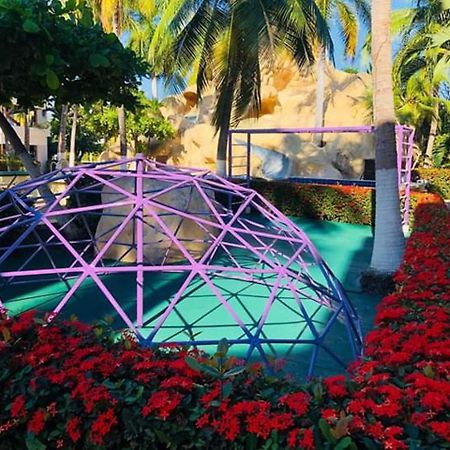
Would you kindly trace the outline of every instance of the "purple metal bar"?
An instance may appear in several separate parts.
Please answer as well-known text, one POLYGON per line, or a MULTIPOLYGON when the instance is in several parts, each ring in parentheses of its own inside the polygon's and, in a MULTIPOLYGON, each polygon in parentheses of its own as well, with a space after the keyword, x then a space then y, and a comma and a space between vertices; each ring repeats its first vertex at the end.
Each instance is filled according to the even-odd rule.
POLYGON ((411 190, 411 178, 412 172, 413 154, 414 144, 415 130, 410 128, 408 139, 408 146, 406 160, 406 166, 405 197, 405 213, 403 223, 404 227, 409 227, 410 204, 411 190))
POLYGON ((397 125, 395 129, 396 131, 396 136, 397 166, 398 180, 399 190, 402 185, 402 180, 403 158, 403 146, 404 128, 401 126, 397 125))
POLYGON ((246 170, 247 174, 246 175, 246 182, 249 183, 250 181, 251 173, 251 133, 247 133, 246 153, 246 166, 247 164, 246 170))
POLYGON ((272 128, 250 129, 244 128, 234 129, 230 129, 230 133, 237 134, 248 134, 246 133, 255 134, 313 134, 320 133, 324 134, 329 133, 373 133, 374 127, 372 126, 349 126, 345 127, 322 127, 300 128, 272 128))
POLYGON ((143 323, 144 273, 143 269, 144 257, 144 232, 143 225, 144 221, 143 212, 143 178, 142 176, 144 168, 143 155, 137 155, 137 159, 136 161, 137 167, 136 190, 137 201, 138 207, 135 220, 136 224, 136 263, 137 267, 136 276, 136 285, 137 293, 136 291, 137 314, 137 326, 142 327, 143 323))

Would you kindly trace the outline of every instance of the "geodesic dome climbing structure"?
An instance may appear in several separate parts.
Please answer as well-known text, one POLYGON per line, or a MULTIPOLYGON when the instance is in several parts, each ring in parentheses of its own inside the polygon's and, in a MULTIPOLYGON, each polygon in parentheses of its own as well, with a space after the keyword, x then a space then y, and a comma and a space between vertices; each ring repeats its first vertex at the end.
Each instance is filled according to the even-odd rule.
POLYGON ((235 184, 206 170, 170 167, 138 156, 132 159, 61 169, 18 185, 0 194, 0 302, 13 313, 32 308, 42 308, 55 313, 76 313, 82 320, 99 319, 106 312, 112 312, 146 344, 170 342, 203 347, 216 344, 225 337, 241 358, 262 361, 270 366, 274 357, 288 358, 296 354, 303 362, 305 375, 312 375, 317 365, 329 359, 344 367, 350 362, 342 356, 344 347, 352 360, 362 353, 362 337, 358 316, 340 284, 303 231, 255 191, 235 184))

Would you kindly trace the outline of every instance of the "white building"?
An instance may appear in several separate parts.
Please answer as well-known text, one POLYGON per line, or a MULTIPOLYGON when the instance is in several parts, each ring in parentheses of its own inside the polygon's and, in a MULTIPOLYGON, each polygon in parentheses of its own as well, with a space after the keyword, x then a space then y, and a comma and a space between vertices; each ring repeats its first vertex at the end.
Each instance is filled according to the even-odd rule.
MULTIPOLYGON (((48 150, 48 146, 47 139, 50 134, 50 129, 48 125, 48 120, 46 110, 36 109, 34 112, 34 116, 32 122, 32 126, 29 127, 29 136, 30 152, 33 156, 35 160, 39 162, 41 173, 45 172, 47 170, 48 150)), ((14 121, 10 121, 13 127, 23 143, 24 141, 25 127, 20 125, 14 121)), ((7 149, 6 144, 5 137, 2 131, 0 129, 0 156, 5 154, 7 149)))

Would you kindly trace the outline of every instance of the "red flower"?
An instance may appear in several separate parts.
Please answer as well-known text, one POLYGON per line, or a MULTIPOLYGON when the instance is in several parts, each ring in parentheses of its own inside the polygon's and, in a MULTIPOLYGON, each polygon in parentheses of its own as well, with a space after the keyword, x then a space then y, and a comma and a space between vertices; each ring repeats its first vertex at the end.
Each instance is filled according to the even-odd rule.
POLYGON ((118 422, 114 412, 113 408, 109 408, 107 411, 99 415, 97 419, 93 422, 91 430, 91 440, 94 444, 98 445, 102 445, 104 441, 105 436, 109 433, 113 426, 117 424, 118 422))
POLYGON ((287 394, 283 396, 279 399, 279 404, 288 406, 290 410, 297 414, 297 415, 302 416, 307 412, 309 403, 311 397, 307 393, 301 392, 296 392, 298 393, 287 394))
POLYGON ((11 405, 11 417, 15 418, 24 417, 26 414, 26 401, 24 396, 22 395, 18 395, 20 396, 15 397, 11 405))
POLYGON ((170 415, 177 407, 181 402, 184 396, 178 392, 170 392, 165 390, 163 391, 158 391, 151 395, 147 403, 143 408, 142 413, 145 418, 153 412, 156 412, 163 420, 167 419, 170 415))
POLYGON ((444 422, 434 421, 429 423, 430 428, 433 432, 434 433, 444 439, 448 442, 450 442, 450 423, 448 422, 444 422))
POLYGON ((300 447, 304 448, 306 450, 314 450, 316 449, 315 445, 313 429, 309 428, 305 430, 304 431, 303 436, 300 441, 300 447))
POLYGON ((36 411, 35 411, 31 419, 28 423, 27 428, 28 431, 34 433, 34 434, 38 434, 43 430, 45 425, 46 415, 45 411, 44 411, 40 409, 36 411))
POLYGON ((199 417, 196 422, 196 427, 199 428, 203 428, 209 425, 210 417, 208 413, 206 413, 199 417))
POLYGON ((189 391, 191 390, 193 385, 193 381, 190 379, 186 377, 178 376, 174 376, 169 378, 168 378, 161 383, 161 388, 169 388, 174 387, 189 391))
POLYGON ((432 410, 438 412, 442 411, 445 408, 449 406, 450 402, 447 396, 442 394, 438 392, 427 392, 422 398, 421 403, 424 408, 432 410))
POLYGON ((330 397, 334 398, 338 398, 343 397, 347 395, 347 390, 345 385, 346 381, 345 376, 341 375, 336 376, 328 377, 324 379, 324 383, 329 393, 330 397))
POLYGON ((80 429, 79 429, 81 422, 80 418, 76 417, 74 417, 69 420, 66 426, 66 431, 71 440, 75 443, 80 439, 81 435, 80 429))

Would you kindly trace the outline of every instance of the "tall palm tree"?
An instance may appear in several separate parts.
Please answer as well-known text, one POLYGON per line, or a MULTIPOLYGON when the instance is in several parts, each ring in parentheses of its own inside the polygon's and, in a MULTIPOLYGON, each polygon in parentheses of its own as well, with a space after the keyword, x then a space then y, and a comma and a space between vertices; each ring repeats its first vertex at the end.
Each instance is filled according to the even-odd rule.
POLYGON ((377 0, 372 3, 372 56, 373 78, 373 101, 375 132, 376 164, 376 211, 374 245, 370 268, 373 273, 385 275, 394 273, 402 261, 404 249, 404 239, 401 224, 397 168, 395 127, 396 119, 395 115, 392 76, 392 49, 390 36, 391 24, 391 0, 377 0))
MULTIPOLYGON (((100 21, 105 31, 113 32, 119 39, 125 31, 129 31, 133 26, 134 19, 136 14, 141 14, 149 16, 153 16, 155 9, 155 5, 153 0, 90 0, 94 12, 94 16, 100 21)), ((120 155, 125 158, 127 154, 126 123, 126 113, 123 105, 118 108, 119 141, 120 143, 120 155)))
POLYGON ((258 116, 261 100, 261 67, 274 65, 278 49, 286 49, 300 68, 310 65, 314 62, 314 48, 317 38, 323 47, 331 50, 331 41, 327 25, 323 18, 317 5, 313 0, 201 0, 193 2, 189 0, 165 0, 163 13, 156 28, 152 45, 156 47, 166 34, 168 30, 176 36, 174 46, 176 66, 182 70, 196 68, 197 93, 200 99, 207 86, 211 84, 215 87, 217 94, 213 123, 219 135, 217 153, 217 170, 221 175, 225 172, 229 125, 235 125, 250 109, 258 116))
MULTIPOLYGON (((358 42, 359 32, 359 27, 358 18, 369 25, 370 21, 370 8, 367 0, 315 0, 330 28, 335 24, 339 27, 344 46, 344 51, 346 56, 352 58, 355 56, 358 42)), ((324 118, 325 112, 324 108, 325 100, 325 71, 327 54, 323 46, 319 44, 317 52, 317 71, 316 108, 315 127, 322 127, 324 124, 324 118)), ((324 137, 320 134, 315 134, 315 142, 320 146, 324 137)))
POLYGON ((443 85, 450 82, 450 3, 446 0, 417 0, 416 6, 402 11, 401 16, 402 20, 398 31, 402 39, 402 46, 395 59, 394 68, 394 78, 398 94, 398 110, 400 114, 409 115, 413 121, 415 125, 419 127, 426 123, 428 128, 428 137, 426 147, 426 163, 431 164, 434 143, 439 125, 441 107, 445 107, 450 110, 449 102, 441 95, 443 85))

